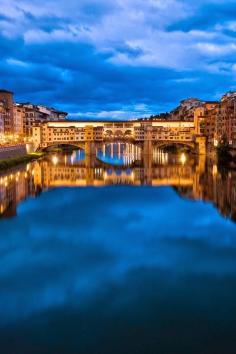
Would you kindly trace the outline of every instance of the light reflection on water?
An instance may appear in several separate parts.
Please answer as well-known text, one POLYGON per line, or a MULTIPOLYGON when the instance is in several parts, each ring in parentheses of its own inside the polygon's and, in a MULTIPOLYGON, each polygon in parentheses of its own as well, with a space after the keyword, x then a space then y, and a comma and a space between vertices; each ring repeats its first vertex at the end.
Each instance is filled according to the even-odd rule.
POLYGON ((115 185, 130 185, 137 186, 144 185, 173 187, 180 196, 189 199, 208 201, 215 205, 221 214, 235 221, 236 217, 236 186, 235 178, 236 174, 235 170, 220 169, 214 161, 208 161, 202 156, 198 158, 184 153, 172 154, 154 148, 152 156, 143 157, 140 148, 131 144, 117 143, 115 144, 105 144, 96 149, 96 156, 87 156, 83 150, 77 150, 70 153, 52 153, 42 160, 1 173, 0 178, 0 213, 1 217, 15 216, 18 203, 30 196, 37 196, 44 190, 59 187, 98 186, 115 185))
POLYGON ((141 147, 132 144, 126 143, 121 143, 117 142, 119 143, 112 143, 102 144, 101 148, 97 149, 97 153, 96 155, 99 160, 109 164, 111 164, 115 166, 124 165, 129 165, 142 158, 141 151, 141 147))
POLYGON ((104 159, 97 153, 99 159, 85 155, 83 151, 77 151, 70 154, 51 154, 42 160, 2 173, 0 177, 0 200, 1 206, 0 237, 0 338, 1 350, 4 354, 13 353, 87 354, 130 353, 146 354, 155 353, 213 353, 234 353, 234 345, 232 341, 236 328, 236 237, 236 172, 220 168, 215 162, 185 154, 172 155, 156 149, 144 162, 141 156, 132 152, 128 159, 124 159, 124 150, 117 154, 115 145, 112 151, 116 166, 112 165, 111 147, 107 147, 104 159), (115 188, 94 188, 116 185, 115 188))

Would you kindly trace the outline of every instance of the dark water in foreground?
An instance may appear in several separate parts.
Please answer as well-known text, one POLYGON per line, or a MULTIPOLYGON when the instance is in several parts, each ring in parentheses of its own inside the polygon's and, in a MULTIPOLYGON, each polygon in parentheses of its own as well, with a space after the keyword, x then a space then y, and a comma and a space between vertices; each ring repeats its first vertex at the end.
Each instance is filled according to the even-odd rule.
POLYGON ((172 156, 156 151, 151 161, 139 162, 139 151, 120 154, 115 150, 111 156, 110 151, 99 154, 100 161, 84 157, 82 151, 70 155, 53 155, 40 162, 17 168, 0 176, 0 204, 1 208, 0 239, 0 353, 24 354, 43 353, 57 354, 158 353, 204 353, 236 353, 236 192, 236 172, 219 169, 213 162, 201 160, 197 161, 186 155, 172 156), (103 164, 115 160, 115 166, 103 164))

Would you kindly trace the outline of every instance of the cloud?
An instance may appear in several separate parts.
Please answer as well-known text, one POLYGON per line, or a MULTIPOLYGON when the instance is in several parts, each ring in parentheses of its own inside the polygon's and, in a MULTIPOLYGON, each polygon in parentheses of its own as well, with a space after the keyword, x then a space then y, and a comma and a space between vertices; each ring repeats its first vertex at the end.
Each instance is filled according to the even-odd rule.
POLYGON ((79 116, 86 113, 105 115, 113 117, 120 115, 130 117, 134 114, 143 115, 173 108, 179 100, 189 95, 210 99, 214 96, 218 98, 219 84, 222 92, 235 87, 235 23, 233 15, 236 10, 235 4, 231 1, 226 4, 222 1, 200 1, 195 4, 182 0, 168 0, 164 2, 157 0, 118 0, 114 1, 82 0, 78 2, 71 0, 48 1, 42 6, 35 0, 10 1, 0 0, 1 10, 0 25, 1 85, 14 91, 18 100, 33 100, 67 109, 71 114, 79 116), (143 105, 144 109, 136 111, 136 105, 143 105))

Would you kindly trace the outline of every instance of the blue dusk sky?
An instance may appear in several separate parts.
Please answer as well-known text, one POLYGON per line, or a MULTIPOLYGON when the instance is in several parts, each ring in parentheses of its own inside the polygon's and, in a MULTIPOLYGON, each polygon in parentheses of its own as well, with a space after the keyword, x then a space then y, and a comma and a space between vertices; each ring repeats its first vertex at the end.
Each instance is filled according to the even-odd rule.
POLYGON ((0 86, 15 92, 15 100, 51 105, 68 112, 72 118, 128 118, 145 116, 174 108, 181 99, 191 96, 206 99, 218 99, 226 91, 236 89, 236 4, 235 0, 200 0, 196 1, 184 0, 51 0, 44 1, 33 0, 0 0, 0 86))

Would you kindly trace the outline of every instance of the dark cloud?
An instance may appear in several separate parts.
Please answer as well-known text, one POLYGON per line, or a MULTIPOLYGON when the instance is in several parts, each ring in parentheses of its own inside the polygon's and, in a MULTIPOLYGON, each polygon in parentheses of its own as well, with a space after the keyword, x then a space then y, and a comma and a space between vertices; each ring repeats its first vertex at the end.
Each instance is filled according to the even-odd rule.
POLYGON ((38 2, 24 0, 19 4, 2 0, 2 14, 0 18, 0 85, 14 91, 16 100, 54 105, 75 115, 91 116, 103 112, 108 117, 124 116, 145 115, 171 109, 182 99, 188 96, 198 96, 204 99, 217 99, 224 91, 235 88, 235 73, 234 20, 235 4, 231 1, 226 7, 225 3, 209 1, 191 5, 186 1, 169 0, 162 6, 149 2, 138 1, 135 8, 131 0, 125 2, 83 1, 79 3, 60 0, 55 8, 55 2, 50 1, 43 7, 39 7, 38 2))
POLYGON ((235 2, 230 1, 226 3, 222 1, 218 2, 204 1, 206 2, 200 2, 200 7, 197 3, 194 7, 192 13, 190 11, 188 18, 184 19, 181 21, 172 24, 167 28, 170 30, 178 30, 187 32, 193 30, 212 30, 215 26, 219 24, 223 24, 229 21, 234 21, 236 16, 236 6, 235 2))

